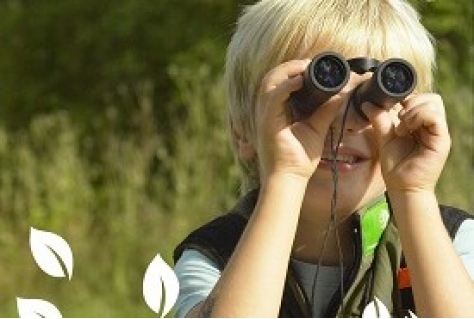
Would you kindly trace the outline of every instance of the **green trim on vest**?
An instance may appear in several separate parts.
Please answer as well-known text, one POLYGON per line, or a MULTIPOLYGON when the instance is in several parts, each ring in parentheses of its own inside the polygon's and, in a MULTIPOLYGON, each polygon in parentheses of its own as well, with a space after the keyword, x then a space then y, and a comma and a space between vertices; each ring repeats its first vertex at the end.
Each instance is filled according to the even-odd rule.
POLYGON ((388 204, 384 197, 364 210, 361 217, 362 239, 362 249, 364 256, 372 255, 373 254, 386 227, 390 218, 390 214, 388 204))

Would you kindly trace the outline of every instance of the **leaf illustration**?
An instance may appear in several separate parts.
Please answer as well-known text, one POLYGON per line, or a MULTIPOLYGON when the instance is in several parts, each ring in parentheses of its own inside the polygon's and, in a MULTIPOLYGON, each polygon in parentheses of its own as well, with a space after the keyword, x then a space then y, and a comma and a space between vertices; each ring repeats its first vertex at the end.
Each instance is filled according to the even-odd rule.
POLYGON ((30 247, 33 257, 40 268, 49 275, 55 277, 65 277, 66 274, 61 265, 60 261, 62 261, 66 269, 69 280, 71 280, 73 268, 73 257, 71 249, 67 242, 61 237, 53 233, 39 230, 32 227, 30 229, 30 247))
POLYGON ((408 311, 410 315, 410 318, 418 318, 411 310, 408 311))
POLYGON ((391 318, 390 314, 388 310, 384 304, 376 297, 375 296, 375 300, 369 303, 364 310, 362 316, 362 318, 391 318))
POLYGON ((149 265, 145 273, 143 281, 143 293, 145 301, 150 308, 151 309, 159 315, 161 310, 161 317, 164 317, 171 309, 174 305, 177 299, 179 291, 179 282, 174 272, 158 254, 149 265), (164 303, 162 302, 163 294, 164 289, 164 303), (162 310, 161 308, 162 303, 163 305, 162 310))
POLYGON ((17 297, 17 305, 18 313, 20 318, 62 318, 62 316, 58 309, 52 304, 46 301, 39 299, 25 299, 17 297))

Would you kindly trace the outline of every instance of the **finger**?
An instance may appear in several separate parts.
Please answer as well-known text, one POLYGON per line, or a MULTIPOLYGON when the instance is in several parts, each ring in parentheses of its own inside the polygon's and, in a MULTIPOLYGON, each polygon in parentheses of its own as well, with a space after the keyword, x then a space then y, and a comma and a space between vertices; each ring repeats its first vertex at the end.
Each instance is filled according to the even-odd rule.
POLYGON ((445 134, 447 129, 447 125, 445 120, 444 113, 435 108, 431 102, 427 102, 425 103, 419 104, 413 107, 406 112, 399 116, 401 122, 400 123, 401 128, 397 128, 398 131, 407 131, 414 132, 419 130, 423 128, 427 129, 430 134, 435 135, 441 135, 445 134))
POLYGON ((412 131, 407 127, 405 122, 401 122, 401 120, 399 124, 395 126, 395 133, 396 135, 401 137, 406 136, 412 134, 412 131))
POLYGON ((400 103, 403 109, 400 113, 400 116, 402 116, 409 111, 419 105, 428 103, 432 105, 432 110, 438 112, 446 117, 444 105, 442 98, 439 94, 431 93, 421 93, 423 94, 412 95, 410 96, 400 103))
POLYGON ((383 145, 393 138, 395 134, 394 128, 395 126, 392 115, 386 110, 376 106, 368 102, 364 102, 361 107, 362 110, 365 114, 371 123, 380 144, 383 145))
POLYGON ((258 112, 268 113, 269 117, 287 117, 288 111, 285 107, 285 102, 289 97, 292 92, 297 90, 303 86, 303 79, 302 74, 310 61, 308 60, 293 60, 284 63, 271 70, 263 79, 260 90, 259 102, 257 104, 258 112))
POLYGON ((280 86, 281 83, 298 75, 302 74, 310 62, 307 58, 306 60, 293 60, 285 62, 268 72, 262 80, 261 89, 263 93, 274 91, 276 87, 280 86))

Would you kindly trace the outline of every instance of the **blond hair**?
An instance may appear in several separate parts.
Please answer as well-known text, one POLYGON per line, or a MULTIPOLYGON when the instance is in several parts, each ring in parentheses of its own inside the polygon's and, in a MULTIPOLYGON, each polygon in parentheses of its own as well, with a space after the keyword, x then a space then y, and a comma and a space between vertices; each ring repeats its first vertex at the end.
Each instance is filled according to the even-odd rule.
MULTIPOLYGON (((269 70, 285 61, 301 58, 310 58, 318 53, 329 50, 340 53, 347 58, 365 56, 383 61, 393 57, 402 58, 412 63, 418 75, 416 92, 431 91, 435 56, 432 38, 420 22, 419 15, 405 0, 263 0, 244 8, 227 51, 225 79, 229 106, 229 128, 236 129, 250 141, 254 141, 254 105, 261 80, 269 70)), ((245 191, 259 186, 258 167, 256 160, 248 162, 237 156, 242 174, 242 189, 245 191)))

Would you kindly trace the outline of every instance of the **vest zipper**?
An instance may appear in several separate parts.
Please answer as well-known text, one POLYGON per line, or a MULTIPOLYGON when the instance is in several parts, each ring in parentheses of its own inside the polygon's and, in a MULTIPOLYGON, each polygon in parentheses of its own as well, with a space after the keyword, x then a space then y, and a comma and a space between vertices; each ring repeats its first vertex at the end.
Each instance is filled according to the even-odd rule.
POLYGON ((354 243, 354 248, 355 252, 354 257, 354 261, 344 277, 343 284, 333 295, 331 299, 325 312, 324 317, 329 318, 335 318, 342 301, 341 296, 341 289, 343 286, 346 293, 348 289, 352 284, 356 277, 362 261, 362 240, 361 227, 360 216, 356 214, 355 218, 353 231, 354 243))

